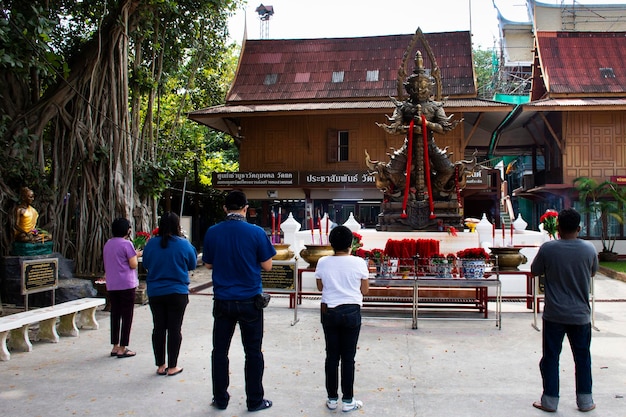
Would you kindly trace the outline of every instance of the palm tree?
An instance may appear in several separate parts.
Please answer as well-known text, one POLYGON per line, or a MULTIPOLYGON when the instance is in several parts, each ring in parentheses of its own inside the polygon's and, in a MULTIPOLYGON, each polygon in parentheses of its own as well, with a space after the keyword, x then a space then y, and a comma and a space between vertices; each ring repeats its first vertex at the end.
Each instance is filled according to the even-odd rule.
POLYGON ((586 177, 579 177, 574 180, 574 186, 578 192, 579 200, 585 207, 584 212, 589 213, 595 220, 600 229, 600 237, 602 246, 602 250, 599 255, 601 258, 616 257, 617 253, 613 252, 616 238, 611 232, 609 225, 609 219, 613 218, 620 224, 624 223, 620 206, 626 203, 626 192, 610 181, 606 181, 599 183, 594 179, 586 177))

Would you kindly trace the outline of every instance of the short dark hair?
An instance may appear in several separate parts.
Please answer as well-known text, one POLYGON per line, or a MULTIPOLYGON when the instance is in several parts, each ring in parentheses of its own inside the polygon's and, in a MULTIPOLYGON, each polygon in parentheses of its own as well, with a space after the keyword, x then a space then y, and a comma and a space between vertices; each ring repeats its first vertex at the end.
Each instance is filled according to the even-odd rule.
POLYGON ((234 190, 236 191, 232 191, 226 196, 224 204, 227 210, 240 210, 245 207, 248 203, 246 196, 242 191, 234 190))
POLYGON ((114 237, 125 237, 128 233, 130 228, 130 224, 128 220, 125 218, 116 218, 112 223, 112 232, 114 237))
POLYGON ((581 217, 579 213, 573 208, 564 209, 559 212, 557 220, 559 228, 562 232, 569 233, 577 231, 580 225, 581 217))
POLYGON ((353 238, 353 233, 348 227, 344 226, 335 226, 331 231, 329 235, 329 241, 334 251, 344 251, 352 246, 353 238))

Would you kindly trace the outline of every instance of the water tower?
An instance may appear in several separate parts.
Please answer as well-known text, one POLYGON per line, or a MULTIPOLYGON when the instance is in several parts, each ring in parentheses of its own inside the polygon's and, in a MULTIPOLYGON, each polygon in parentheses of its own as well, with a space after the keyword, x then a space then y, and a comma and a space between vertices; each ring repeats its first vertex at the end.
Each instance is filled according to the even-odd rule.
POLYGON ((269 39, 269 22, 270 18, 274 13, 273 6, 265 6, 262 4, 254 10, 258 13, 260 20, 260 39, 269 39))

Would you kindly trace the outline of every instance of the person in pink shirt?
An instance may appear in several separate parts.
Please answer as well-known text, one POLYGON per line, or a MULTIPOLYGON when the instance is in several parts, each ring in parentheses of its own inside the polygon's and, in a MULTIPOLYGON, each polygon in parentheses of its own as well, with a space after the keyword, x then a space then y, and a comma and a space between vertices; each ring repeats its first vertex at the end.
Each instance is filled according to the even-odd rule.
POLYGON ((128 349, 134 310, 135 294, 138 283, 137 269, 138 265, 138 258, 142 253, 134 248, 133 244, 129 239, 131 230, 129 221, 124 218, 118 218, 113 221, 112 226, 113 237, 106 242, 103 249, 103 257, 107 292, 110 300, 111 342, 113 346, 110 356, 120 358, 134 357, 137 353, 128 349))

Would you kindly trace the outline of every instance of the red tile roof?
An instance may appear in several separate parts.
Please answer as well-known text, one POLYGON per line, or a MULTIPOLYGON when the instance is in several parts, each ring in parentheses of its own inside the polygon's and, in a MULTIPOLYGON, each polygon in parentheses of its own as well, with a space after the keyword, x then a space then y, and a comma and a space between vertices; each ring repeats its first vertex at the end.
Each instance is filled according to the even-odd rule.
POLYGON ((544 83, 551 97, 555 95, 598 96, 624 95, 626 91, 626 32, 565 32, 539 31, 536 36, 544 83))
MULTIPOLYGON (((353 38, 336 38, 277 40, 246 40, 243 45, 237 74, 226 99, 227 104, 269 102, 377 99, 386 100, 390 96, 396 97, 398 72, 406 48, 411 42, 413 35, 399 35, 353 38), (368 70, 373 75, 378 74, 377 81, 367 81, 368 70), (343 82, 333 82, 333 77, 339 77, 343 71, 343 82)), ((443 95, 453 97, 476 97, 471 47, 471 37, 468 31, 424 34, 431 47, 441 71, 443 95)), ((407 71, 409 75, 414 67, 413 58, 418 47, 424 57, 424 67, 430 70, 432 66, 422 43, 418 42, 407 58, 407 71)))

